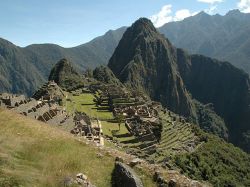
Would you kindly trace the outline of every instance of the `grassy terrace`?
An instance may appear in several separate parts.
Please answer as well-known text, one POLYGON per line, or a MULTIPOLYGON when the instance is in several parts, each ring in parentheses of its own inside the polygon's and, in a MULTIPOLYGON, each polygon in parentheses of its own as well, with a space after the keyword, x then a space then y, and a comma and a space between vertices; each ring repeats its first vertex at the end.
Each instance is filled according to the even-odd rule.
POLYGON ((124 123, 121 123, 119 131, 119 126, 117 122, 115 122, 113 114, 109 109, 109 108, 106 104, 108 103, 102 103, 102 106, 98 107, 96 105, 93 100, 94 100, 94 95, 89 93, 83 93, 85 94, 81 94, 78 96, 74 96, 71 94, 69 94, 68 99, 65 104, 68 112, 72 114, 75 110, 76 111, 84 112, 91 117, 96 118, 97 118, 101 121, 103 132, 105 135, 112 136, 121 142, 130 140, 135 138, 132 136, 127 136, 125 135, 129 133, 124 123))
POLYGON ((85 93, 87 94, 82 94, 78 96, 74 96, 71 94, 69 94, 68 98, 72 101, 66 101, 66 103, 67 111, 71 113, 75 111, 74 110, 82 112, 84 112, 90 116, 91 117, 104 119, 109 120, 109 119, 113 119, 113 115, 108 109, 108 107, 97 108, 93 100, 94 98, 93 94, 85 93))
MULTIPOLYGON (((96 149, 91 146, 76 140, 73 136, 66 132, 59 129, 15 113, 0 109, 0 186, 8 187, 17 186, 34 186, 38 187, 43 186, 50 187, 63 186, 63 182, 66 177, 75 177, 76 174, 80 172, 85 173, 89 178, 92 184, 96 185, 98 187, 111 187, 111 176, 114 166, 114 157, 102 152, 103 157, 97 157, 100 150, 96 149)), ((144 184, 144 186, 153 187, 155 186, 148 174, 146 170, 140 171, 136 170, 141 177, 144 184)))
POLYGON ((174 122, 172 121, 170 116, 169 116, 162 113, 160 115, 162 119, 163 125, 163 126, 160 143, 157 148, 157 152, 152 155, 151 154, 151 159, 160 162, 165 158, 170 155, 174 155, 178 153, 179 152, 175 150, 177 149, 184 151, 183 150, 183 146, 184 146, 189 142, 194 140, 197 138, 194 133, 191 127, 190 127, 186 124, 184 125, 180 122, 174 122))

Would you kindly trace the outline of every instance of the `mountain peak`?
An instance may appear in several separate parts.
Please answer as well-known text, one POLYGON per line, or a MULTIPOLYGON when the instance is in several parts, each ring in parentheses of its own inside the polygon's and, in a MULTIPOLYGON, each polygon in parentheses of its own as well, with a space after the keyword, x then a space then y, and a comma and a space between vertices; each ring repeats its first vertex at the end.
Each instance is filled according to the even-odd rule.
POLYGON ((70 66, 71 64, 68 59, 64 58, 63 58, 59 61, 58 61, 57 65, 60 66, 64 66, 65 65, 70 66))
POLYGON ((177 55, 175 47, 158 32, 153 25, 151 21, 145 18, 141 18, 129 27, 124 34, 110 60, 108 66, 117 78, 129 88, 136 91, 144 93, 154 100, 161 102, 163 105, 168 107, 174 111, 186 116, 193 116, 192 112, 193 112, 189 96, 183 85, 182 79, 177 72, 177 68, 175 60, 177 55))
POLYGON ((60 86, 65 89, 70 90, 75 87, 83 85, 81 77, 78 73, 73 67, 73 66, 70 61, 65 58, 63 58, 55 64, 55 65, 52 69, 49 76, 49 81, 54 81, 60 86))
POLYGON ((233 15, 231 16, 242 14, 239 9, 235 9, 231 10, 225 15, 227 16, 231 15, 229 16, 233 15))
POLYGON ((193 16, 195 17, 200 18, 205 18, 210 17, 210 15, 204 11, 199 12, 197 15, 193 16))
POLYGON ((156 30, 152 22, 147 18, 140 18, 132 24, 131 28, 137 30, 149 30, 157 32, 156 31, 156 30))

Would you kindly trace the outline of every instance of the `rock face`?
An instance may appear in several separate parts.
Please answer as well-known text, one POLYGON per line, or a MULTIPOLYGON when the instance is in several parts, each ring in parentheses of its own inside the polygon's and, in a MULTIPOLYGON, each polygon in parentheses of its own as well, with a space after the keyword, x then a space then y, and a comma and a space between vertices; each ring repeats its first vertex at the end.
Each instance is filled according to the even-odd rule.
POLYGON ((143 185, 140 179, 133 170, 133 169, 123 163, 119 162, 116 161, 115 166, 115 167, 112 178, 113 187, 143 187, 143 185))
POLYGON ((166 106, 175 112, 187 116, 193 116, 194 114, 191 100, 180 76, 176 65, 177 55, 177 50, 172 46, 170 42, 157 32, 152 23, 147 18, 141 18, 132 25, 125 33, 109 62, 108 66, 122 83, 133 89, 147 93, 153 100, 160 101, 165 106, 166 106))
POLYGON ((49 81, 54 81, 61 87, 68 90, 82 86, 84 83, 83 84, 83 79, 74 69, 72 65, 68 60, 64 58, 65 59, 61 59, 52 69, 49 76, 49 81))
POLYGON ((184 51, 178 49, 179 57, 178 64, 182 77, 187 88, 189 90, 193 97, 203 103, 213 103, 215 112, 223 118, 229 131, 229 141, 249 152, 250 150, 249 137, 244 137, 242 133, 250 131, 250 110, 249 106, 250 102, 250 83, 249 76, 244 72, 236 68, 228 62, 222 62, 200 55, 194 55, 187 57, 184 51))
POLYGON ((223 137, 227 137, 227 129, 228 127, 229 135, 229 141, 249 152, 250 150, 250 140, 249 136, 250 132, 250 95, 249 91, 250 89, 249 78, 247 74, 226 62, 222 62, 200 55, 190 55, 183 50, 173 47, 170 42, 157 32, 150 21, 142 17, 129 28, 128 28, 110 60, 108 65, 113 72, 120 81, 129 87, 148 94, 152 99, 160 102, 171 110, 177 113, 185 116, 194 118, 198 121, 202 119, 203 124, 206 128, 210 125, 204 122, 204 118, 208 118, 212 126, 213 122, 218 123, 212 127, 211 132, 217 129, 219 134, 223 137), (196 110, 196 106, 189 94, 190 93, 193 98, 204 104, 213 104, 215 112, 224 119, 227 126, 226 129, 222 120, 208 108, 202 111, 211 111, 201 118, 199 115, 203 113, 196 110))

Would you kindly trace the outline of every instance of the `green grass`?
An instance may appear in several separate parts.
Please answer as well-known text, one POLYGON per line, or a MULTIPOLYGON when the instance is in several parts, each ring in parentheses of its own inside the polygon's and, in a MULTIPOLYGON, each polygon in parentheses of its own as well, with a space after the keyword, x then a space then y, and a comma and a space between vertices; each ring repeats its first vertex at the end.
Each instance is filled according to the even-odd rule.
MULTIPOLYGON (((93 184, 99 187, 111 186, 111 176, 114 166, 114 157, 108 155, 104 152, 101 153, 105 156, 99 158, 97 154, 101 151, 100 150, 75 139, 73 136, 66 132, 52 127, 48 125, 8 111, 4 111, 0 110, 0 186, 8 187, 9 186, 43 186, 50 187, 63 186, 62 183, 65 177, 75 177, 76 174, 80 172, 85 173, 93 184)), ((147 172, 144 170, 142 179, 145 186, 155 186, 147 172)))
POLYGON ((1 174, 0 179, 0 186, 8 183, 17 182, 25 186, 61 186, 64 178, 68 176, 74 177, 79 172, 85 173, 96 186, 110 186, 111 180, 111 175, 114 165, 114 158, 106 155, 102 158, 97 157, 98 150, 94 149, 89 146, 74 139, 68 134, 55 128, 51 128, 45 124, 34 121, 21 116, 13 117, 13 114, 7 111, 2 111, 0 117, 0 140, 1 144, 0 167, 1 174), (10 176, 13 178, 2 183, 7 178, 3 176, 10 176), (15 178, 15 182, 11 180, 15 178))
POLYGON ((97 117, 101 119, 113 119, 113 113, 108 110, 98 110, 93 100, 94 98, 93 94, 85 93, 86 94, 81 94, 78 96, 72 96, 70 93, 68 98, 71 99, 71 103, 70 101, 66 101, 67 111, 71 113, 75 111, 73 110, 76 110, 80 112, 84 112, 90 116, 95 118, 97 117))
POLYGON ((203 133, 203 136, 207 136, 207 141, 194 152, 189 154, 187 153, 175 156, 174 160, 175 164, 179 167, 184 174, 194 179, 207 181, 216 186, 250 186, 250 158, 249 154, 245 153, 240 149, 235 147, 231 144, 227 143, 215 136, 203 133))
POLYGON ((119 127, 118 123, 113 123, 105 121, 102 121, 103 133, 104 134, 110 136, 118 137, 120 138, 115 138, 120 141, 120 142, 125 141, 131 140, 135 138, 134 136, 125 136, 125 135, 129 133, 124 123, 121 123, 120 127, 120 131, 119 128, 119 127), (123 134, 125 137, 122 137, 123 134), (113 134, 112 132, 113 130, 113 134))
MULTIPOLYGON (((114 119, 113 113, 107 109, 105 110, 98 110, 93 100, 94 99, 94 95, 93 94, 85 93, 86 94, 81 94, 78 96, 74 96, 70 95, 69 97, 72 101, 67 101, 67 111, 71 113, 75 110, 74 109, 81 112, 85 112, 88 116, 100 119, 102 125, 102 129, 104 134, 110 136, 111 136, 115 135, 111 132, 113 131, 113 132, 117 131, 115 134, 116 136, 124 135, 129 133, 124 123, 121 123, 120 128, 120 132, 118 123, 114 122, 109 122, 114 119)), ((134 135, 129 137, 123 137, 115 138, 121 142, 121 141, 125 141, 129 140, 134 139, 134 135)))

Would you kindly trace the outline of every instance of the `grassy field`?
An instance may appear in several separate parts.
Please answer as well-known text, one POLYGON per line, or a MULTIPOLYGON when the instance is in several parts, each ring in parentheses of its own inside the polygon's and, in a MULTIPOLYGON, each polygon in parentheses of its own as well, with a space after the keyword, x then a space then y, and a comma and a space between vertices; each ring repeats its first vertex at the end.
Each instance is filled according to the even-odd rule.
POLYGON ((15 186, 15 184, 20 184, 26 186, 62 186, 63 178, 70 176, 74 177, 79 172, 85 173, 96 186, 110 186, 112 172, 114 164, 114 159, 108 155, 101 158, 97 157, 98 150, 94 149, 87 145, 73 139, 71 135, 57 129, 49 127, 45 124, 20 116, 15 117, 10 111, 1 111, 0 118, 0 170, 0 186, 15 186))
MULTIPOLYGON (((77 140, 68 133, 52 127, 48 125, 11 112, 10 111, 0 110, 0 186, 8 187, 17 186, 44 186, 48 187, 63 186, 63 180, 67 177, 74 177, 77 173, 81 172, 87 175, 92 183, 98 187, 105 187, 111 186, 111 175, 114 165, 114 158, 105 154, 101 158, 97 155, 100 150, 77 140)), ((147 175, 143 172, 142 177, 145 186, 156 186, 147 175)))
POLYGON ((66 105, 67 111, 71 113, 75 110, 82 112, 84 112, 90 116, 91 117, 105 119, 113 119, 113 114, 109 111, 107 109, 101 110, 98 109, 95 104, 93 100, 94 98, 93 94, 85 93, 87 94, 82 94, 78 96, 74 96, 70 94, 68 97, 71 101, 66 101, 66 105))
POLYGON ((114 118, 112 112, 109 111, 108 107, 104 106, 101 107, 101 109, 97 107, 96 106, 93 100, 94 99, 94 95, 89 93, 83 93, 85 94, 81 94, 78 96, 69 95, 69 97, 67 97, 71 100, 66 101, 66 107, 68 112, 71 113, 75 110, 77 111, 84 112, 89 116, 91 117, 100 119, 102 125, 103 133, 106 135, 111 136, 118 137, 117 140, 121 141, 125 141, 130 140, 135 138, 133 136, 127 137, 128 136, 123 137, 122 135, 127 135, 125 134, 129 133, 124 123, 121 123, 119 131, 119 124, 115 122, 114 123, 114 118))

